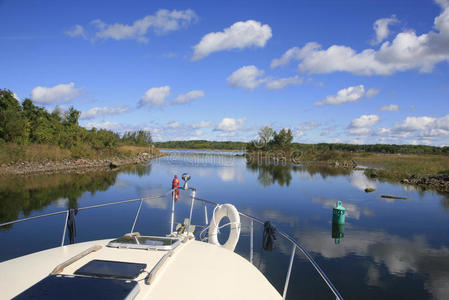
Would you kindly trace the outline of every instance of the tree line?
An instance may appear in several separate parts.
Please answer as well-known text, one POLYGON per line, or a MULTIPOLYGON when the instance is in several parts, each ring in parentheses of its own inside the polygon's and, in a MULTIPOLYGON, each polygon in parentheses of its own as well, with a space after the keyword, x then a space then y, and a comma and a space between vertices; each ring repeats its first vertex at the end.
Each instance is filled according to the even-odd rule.
POLYGON ((294 143, 291 129, 282 129, 278 132, 267 126, 259 130, 258 138, 248 143, 244 142, 195 140, 187 141, 175 141, 157 142, 153 143, 159 148, 178 149, 205 149, 228 150, 237 150, 250 152, 259 151, 274 151, 278 150, 287 151, 300 151, 306 153, 322 153, 339 151, 346 152, 398 154, 449 154, 449 147, 439 147, 424 145, 407 145, 385 144, 367 144, 363 145, 338 143, 320 143, 314 144, 294 143))
POLYGON ((449 154, 449 147, 439 147, 424 145, 407 145, 385 144, 365 144, 361 145, 357 144, 331 143, 304 144, 302 143, 293 143, 293 137, 291 129, 283 129, 278 132, 267 126, 266 126, 258 131, 258 139, 251 141, 247 147, 247 151, 266 151, 279 150, 290 151, 294 150, 304 152, 316 152, 321 153, 333 151, 378 153, 395 154, 449 154))
MULTIPOLYGON (((31 99, 25 99, 21 104, 10 90, 0 89, 0 144, 11 143, 23 145, 34 144, 43 144, 56 145, 64 149, 70 150, 73 156, 80 157, 99 152, 114 152, 121 145, 147 146, 152 144, 151 132, 142 130, 126 132, 122 135, 109 130, 93 128, 89 130, 78 124, 80 112, 72 107, 64 112, 57 108, 50 112, 44 108, 34 105, 31 99)), ((361 145, 337 143, 325 143, 311 144, 293 143, 293 135, 291 129, 282 129, 278 132, 265 125, 258 133, 258 139, 248 142, 194 140, 196 141, 170 141, 153 143, 157 147, 175 149, 206 149, 251 151, 265 151, 280 150, 287 151, 296 150, 304 152, 323 152, 334 151, 403 154, 449 154, 449 147, 438 147, 423 145, 415 145, 375 144, 361 145)))
POLYGON ((93 152, 112 152, 120 145, 127 145, 146 146, 151 144, 152 140, 150 132, 141 130, 140 131, 128 132, 122 135, 109 130, 93 128, 89 130, 79 125, 78 121, 81 113, 72 107, 63 112, 57 107, 51 113, 44 108, 34 105, 31 99, 26 98, 21 104, 10 90, 4 89, 0 91, 0 144, 11 143, 24 145, 33 144, 45 144, 56 145, 64 149, 70 150, 74 156, 87 156, 93 152))
POLYGON ((154 142, 154 145, 159 148, 176 149, 203 149, 224 150, 234 150, 245 151, 247 143, 243 142, 225 141, 218 141, 196 140, 190 140, 186 141, 174 141, 158 142, 154 142))

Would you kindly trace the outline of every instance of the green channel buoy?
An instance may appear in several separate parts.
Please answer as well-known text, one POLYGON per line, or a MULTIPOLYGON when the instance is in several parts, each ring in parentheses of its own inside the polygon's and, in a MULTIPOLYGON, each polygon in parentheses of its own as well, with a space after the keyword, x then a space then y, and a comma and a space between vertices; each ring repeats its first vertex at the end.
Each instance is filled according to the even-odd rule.
POLYGON ((332 223, 339 224, 344 224, 345 222, 345 209, 342 205, 342 203, 341 201, 337 201, 336 205, 333 209, 332 223))

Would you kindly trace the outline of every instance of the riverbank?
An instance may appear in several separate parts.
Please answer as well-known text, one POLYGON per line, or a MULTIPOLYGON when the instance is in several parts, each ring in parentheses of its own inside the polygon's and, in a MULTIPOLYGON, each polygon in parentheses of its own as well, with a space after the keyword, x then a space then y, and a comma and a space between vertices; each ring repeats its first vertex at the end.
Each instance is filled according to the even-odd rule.
POLYGON ((202 148, 170 148, 158 147, 159 150, 164 150, 168 151, 172 150, 187 151, 213 151, 220 152, 218 151, 239 152, 245 152, 245 149, 241 150, 231 149, 220 149, 202 148))
POLYGON ((295 150, 289 151, 275 150, 277 151, 256 151, 244 153, 248 161, 257 163, 258 162, 265 163, 269 162, 284 163, 289 163, 305 165, 314 165, 327 166, 341 168, 353 168, 357 167, 357 163, 349 152, 332 151, 320 152, 303 152, 295 150))
POLYGON ((366 166, 365 174, 371 178, 375 178, 379 180, 417 186, 434 189, 447 192, 449 191, 449 156, 445 155, 411 155, 389 154, 358 154, 353 156, 358 164, 366 166))
POLYGON ((151 159, 167 155, 155 148, 131 146, 125 146, 122 149, 122 155, 117 155, 101 158, 84 158, 72 159, 68 158, 58 159, 40 159, 13 162, 0 164, 0 176, 9 175, 27 175, 43 173, 67 173, 76 172, 78 173, 87 170, 95 169, 104 171, 111 170, 130 165, 148 163, 151 159))
POLYGON ((366 153, 357 153, 337 151, 329 151, 313 153, 304 153, 297 151, 271 151, 267 152, 259 151, 247 153, 246 155, 247 161, 263 163, 269 162, 282 163, 291 163, 305 165, 309 165, 325 166, 339 168, 354 169, 362 167, 368 177, 377 180, 417 186, 424 188, 428 188, 440 191, 449 192, 449 155, 426 155, 410 154, 406 155, 398 154, 366 153))

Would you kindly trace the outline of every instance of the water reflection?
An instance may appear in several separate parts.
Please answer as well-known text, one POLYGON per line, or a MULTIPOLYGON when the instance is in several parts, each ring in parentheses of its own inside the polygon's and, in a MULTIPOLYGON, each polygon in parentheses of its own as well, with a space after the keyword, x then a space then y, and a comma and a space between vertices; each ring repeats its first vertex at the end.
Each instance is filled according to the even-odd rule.
MULTIPOLYGON (((105 191, 116 183, 117 175, 121 172, 141 176, 150 174, 151 170, 151 165, 145 166, 129 166, 118 171, 93 171, 80 173, 35 175, 29 176, 5 176, 0 178, 0 223, 18 219, 22 214, 25 218, 35 211, 41 210, 49 205, 54 204, 58 207, 63 208, 78 208, 78 199, 86 192, 90 192, 92 196, 98 191, 105 191)), ((0 230, 11 228, 12 225, 0 227, 0 230)))
MULTIPOLYGON (((205 152, 198 155, 187 151, 178 151, 173 155, 154 160, 149 166, 135 166, 116 172, 11 178, 0 178, 0 221, 4 222, 46 207, 48 211, 85 205, 86 201, 111 201, 164 194, 170 188, 173 175, 188 171, 192 176, 192 186, 198 188, 199 197, 213 201, 234 203, 241 211, 264 220, 271 220, 279 229, 292 235, 308 249, 347 299, 382 299, 393 298, 397 295, 418 299, 446 299, 449 292, 449 240, 447 230, 449 223, 449 198, 436 193, 371 179, 359 171, 322 166, 308 166, 277 164, 254 164, 231 153, 220 155, 205 152), (339 199, 348 213, 345 227, 331 225, 332 208, 339 199), (380 194, 408 196, 407 200, 381 199, 380 194), (80 197, 85 192, 107 191, 91 197, 80 197), (377 192, 366 194, 363 190, 368 187, 376 188, 377 192)), ((262 228, 255 223, 254 261, 269 278, 275 278, 275 286, 282 290, 292 244, 278 236, 273 253, 260 252, 262 228)), ((326 288, 314 284, 314 270, 300 254, 295 258, 288 298, 328 299, 320 292, 326 288)), ((167 234, 167 222, 171 205, 171 197, 153 198, 145 200, 137 227, 149 233, 167 234)), ((133 219, 137 205, 110 207, 106 214, 118 216, 107 226, 98 231, 108 237, 129 230, 128 225, 111 229, 126 214, 133 219)), ((33 223, 23 224, 1 234, 8 243, 21 234, 20 229, 28 229, 34 245, 44 238, 42 232, 34 234, 33 223)), ((176 207, 176 221, 182 221, 189 213, 190 193, 182 193, 176 207)), ((239 250, 249 256, 250 221, 243 218, 239 250)), ((89 227, 98 223, 96 210, 89 216, 86 211, 78 225, 89 227)), ((194 223, 204 224, 204 207, 196 204, 193 217, 194 223)), ((90 230, 83 230, 85 240, 98 239, 100 236, 90 235, 90 230)), ((25 253, 0 253, 0 257, 9 258, 25 253)), ((27 244, 20 244, 22 239, 16 239, 17 243, 25 249, 29 249, 27 244)), ((29 251, 41 250, 49 245, 43 245, 29 251)), ((54 222, 63 222, 62 217, 54 222)))
MULTIPOLYGON (((361 215, 368 216, 374 216, 374 212, 367 208, 361 207, 359 205, 345 201, 343 201, 343 205, 346 209, 346 217, 348 218, 352 218, 358 220, 360 219, 361 215)), ((323 207, 329 209, 330 212, 335 205, 338 200, 334 199, 330 199, 315 197, 311 199, 313 200, 311 201, 322 204, 323 207)))
POLYGON ((332 223, 332 227, 331 236, 334 240, 335 244, 340 244, 340 243, 344 237, 344 224, 340 224, 332 223))
POLYGON ((243 182, 244 180, 244 175, 234 168, 230 167, 223 167, 225 168, 221 168, 217 171, 218 175, 222 181, 228 182, 231 181, 236 181, 243 182))
POLYGON ((297 168, 296 170, 301 170, 311 175, 311 176, 318 175, 323 179, 334 176, 342 176, 351 174, 352 170, 353 169, 345 168, 339 168, 326 165, 305 165, 297 168))
POLYGON ((281 186, 289 186, 292 179, 292 170, 299 167, 282 164, 262 164, 250 162, 248 160, 247 165, 247 169, 253 172, 258 172, 258 182, 265 187, 277 183, 281 186))
POLYGON ((449 196, 447 197, 442 197, 440 201, 443 208, 447 211, 449 211, 449 196))
POLYGON ((338 176, 351 174, 351 170, 346 168, 337 168, 324 165, 297 165, 277 163, 254 162, 248 159, 246 165, 247 170, 258 173, 258 182, 265 187, 272 185, 276 183, 281 186, 289 186, 292 179, 292 174, 294 173, 299 177, 303 177, 312 178, 318 174, 323 180, 330 176, 338 176))
POLYGON ((358 170, 354 170, 349 177, 349 180, 350 184, 357 188, 361 190, 364 190, 368 188, 376 189, 377 187, 376 183, 372 180, 369 179, 363 172, 363 171, 358 170))
POLYGON ((120 173, 124 173, 133 175, 137 175, 139 177, 147 176, 150 175, 152 168, 152 164, 136 164, 138 165, 134 165, 126 166, 120 169, 120 173))
POLYGON ((242 158, 235 156, 241 154, 241 152, 233 151, 199 151, 177 150, 164 151, 171 155, 161 158, 159 161, 166 165, 186 168, 187 167, 196 167, 194 168, 203 167, 233 167, 236 161, 242 158))
POLYGON ((313 252, 318 253, 328 259, 342 258, 351 255, 355 255, 368 258, 371 262, 367 270, 366 279, 366 284, 381 287, 382 281, 388 279, 381 276, 381 268, 386 267, 389 273, 399 277, 403 277, 410 273, 419 273, 430 278, 425 283, 425 287, 431 292, 436 299, 446 299, 449 294, 449 249, 446 247, 436 248, 432 248, 429 244, 425 236, 419 235, 415 235, 409 239, 399 236, 383 232, 351 231, 350 236, 346 238, 344 242, 338 245, 333 245, 333 241, 329 237, 328 233, 318 229, 301 232, 297 231, 295 235, 298 239, 302 240, 306 248, 313 252))

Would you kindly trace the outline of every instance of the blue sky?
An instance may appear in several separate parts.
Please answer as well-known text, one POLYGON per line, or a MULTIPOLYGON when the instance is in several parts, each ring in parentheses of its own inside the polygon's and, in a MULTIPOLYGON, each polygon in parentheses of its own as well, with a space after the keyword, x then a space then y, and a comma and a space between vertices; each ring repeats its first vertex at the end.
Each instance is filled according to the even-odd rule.
POLYGON ((297 142, 402 143, 449 145, 449 0, 347 1, 314 0, 294 1, 85 1, 16 1, 0 1, 0 88, 12 89, 21 100, 28 97, 48 109, 74 107, 82 112, 81 126, 105 128, 120 132, 142 128, 151 130, 154 140, 197 139, 222 140, 249 140, 256 137, 258 129, 267 124, 275 129, 292 128, 297 142))

